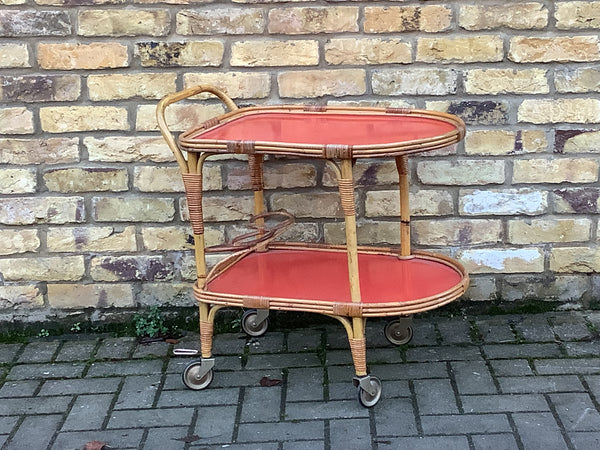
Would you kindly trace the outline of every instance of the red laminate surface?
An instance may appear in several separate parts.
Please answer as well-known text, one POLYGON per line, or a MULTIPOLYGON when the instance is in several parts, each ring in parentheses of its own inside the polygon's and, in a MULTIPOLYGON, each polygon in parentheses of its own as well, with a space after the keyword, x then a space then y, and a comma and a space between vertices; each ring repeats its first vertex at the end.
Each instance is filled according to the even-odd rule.
POLYGON ((405 115, 381 114, 289 113, 274 112, 241 116, 206 131, 197 132, 191 139, 235 141, 246 140, 269 142, 326 145, 378 145, 439 137, 456 130, 453 124, 433 118, 405 115))
MULTIPOLYGON (((350 294, 346 252, 340 252, 305 250, 272 250, 265 253, 251 253, 208 284, 205 289, 215 293, 276 298, 303 299, 321 301, 350 302, 350 294)), ((403 302, 421 299, 437 295, 461 283, 461 274, 451 267, 439 262, 418 258, 403 260, 391 255, 359 254, 359 266, 362 303, 380 303, 403 302)))

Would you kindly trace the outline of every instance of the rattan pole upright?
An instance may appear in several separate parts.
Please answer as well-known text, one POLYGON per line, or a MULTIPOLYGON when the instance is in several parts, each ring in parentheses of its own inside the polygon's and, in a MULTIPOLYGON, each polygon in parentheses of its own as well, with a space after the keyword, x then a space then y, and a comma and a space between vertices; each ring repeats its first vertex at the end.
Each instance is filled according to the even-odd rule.
POLYGON ((395 158, 397 170, 399 175, 400 216, 400 236, 401 240, 399 256, 402 258, 411 256, 410 217, 409 190, 408 169, 408 156, 402 155, 395 158))

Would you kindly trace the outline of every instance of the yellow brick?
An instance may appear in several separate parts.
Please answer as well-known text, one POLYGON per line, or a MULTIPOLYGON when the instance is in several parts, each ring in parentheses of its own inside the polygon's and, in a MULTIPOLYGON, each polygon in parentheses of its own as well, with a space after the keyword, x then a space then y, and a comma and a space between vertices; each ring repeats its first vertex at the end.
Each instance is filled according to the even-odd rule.
POLYGON ((7 164, 57 164, 79 162, 78 138, 60 138, 38 139, 12 139, 0 139, 0 148, 3 150, 0 153, 0 163, 7 164))
POLYGON ((419 38, 417 42, 417 53, 416 57, 417 61, 435 63, 453 63, 498 62, 502 60, 504 56, 503 51, 503 41, 500 36, 492 35, 480 35, 476 37, 456 38, 419 38))
POLYGON ((325 59, 329 64, 336 65, 383 64, 404 63, 408 63, 412 62, 412 51, 410 43, 404 41, 399 39, 369 39, 341 38, 339 39, 331 39, 325 45, 325 59))
MULTIPOLYGON (((25 107, 14 107, 12 108, 4 108, 0 109, 0 134, 33 134, 34 130, 33 117, 33 112, 25 107)), ((1 86, 0 88, 0 95, 1 93, 1 86)))
POLYGON ((92 168, 66 168, 46 171, 43 176, 44 182, 49 191, 70 193, 75 192, 114 191, 126 191, 128 188, 128 178, 126 169, 92 168))
POLYGON ((21 68, 30 67, 28 46, 26 44, 8 43, 0 44, 0 68, 21 68))
POLYGON ((455 70, 444 70, 428 68, 414 68, 410 69, 381 69, 373 71, 372 78, 373 93, 377 95, 447 95, 456 93, 458 76, 455 70))
POLYGON ((546 77, 546 71, 542 69, 514 70, 509 69, 475 69, 466 72, 465 83, 465 91, 470 94, 482 95, 489 94, 495 95, 500 94, 544 94, 549 92, 549 86, 546 77))
POLYGON ((90 100, 94 101, 111 100, 120 100, 138 97, 146 99, 160 99, 166 95, 176 91, 176 79, 177 75, 174 73, 143 73, 139 74, 126 74, 92 75, 88 76, 87 81, 88 91, 90 100))
MULTIPOLYGON (((357 233, 357 237, 359 245, 371 245, 375 244, 386 245, 396 245, 400 244, 400 233, 398 224, 390 222, 372 222, 362 221, 358 223, 357 233)), ((326 223, 323 225, 325 242, 331 244, 338 245, 342 245, 346 243, 345 227, 343 222, 338 222, 334 223, 326 223)))
POLYGON ((84 44, 64 43, 48 44, 40 43, 37 48, 38 62, 41 68, 46 69, 68 70, 81 69, 101 69, 127 67, 129 64, 129 60, 127 46, 119 43, 98 43, 84 44))
MULTIPOLYGON (((454 203, 452 197, 449 192, 445 191, 429 190, 421 190, 409 193, 409 202, 411 214, 415 216, 440 216, 453 214, 454 203)), ((383 191, 368 191, 365 200, 365 217, 390 217, 399 216, 400 212, 400 203, 398 189, 391 191, 387 190, 383 191)))
POLYGON ((556 159, 552 160, 544 159, 532 159, 530 160, 518 160, 514 161, 513 172, 513 183, 588 183, 598 181, 598 172, 600 164, 597 160, 583 159, 556 159))
POLYGON ((600 273, 600 248, 593 246, 591 247, 580 247, 552 248, 550 256, 550 270, 554 272, 579 273, 600 273))
POLYGON ((99 106, 58 106, 56 107, 46 107, 40 108, 40 115, 41 125, 43 130, 51 133, 59 133, 83 131, 110 130, 128 130, 129 128, 127 109, 119 107, 99 106))
POLYGON ((268 29, 269 33, 278 34, 308 34, 325 33, 358 32, 358 23, 359 7, 345 6, 336 7, 330 6, 327 7, 276 8, 269 11, 269 24, 268 29))
POLYGON ((0 223, 10 225, 28 225, 40 223, 54 224, 77 223, 83 222, 85 218, 85 207, 83 197, 30 197, 10 197, 6 198, 0 197, 0 223))
POLYGON ((600 91, 600 69, 596 68, 569 68, 562 70, 556 71, 555 76, 555 86, 557 91, 563 93, 579 93, 596 92, 600 91))
MULTIPOLYGON (((254 200, 252 195, 241 196, 232 196, 220 194, 217 196, 204 196, 203 201, 203 210, 205 222, 223 222, 244 220, 248 220, 253 213, 254 209, 254 200)), ((186 222, 189 221, 189 214, 187 206, 187 202, 184 197, 180 202, 181 220, 186 222)))
MULTIPOLYGON (((243 72, 207 73, 195 73, 189 73, 184 75, 184 87, 187 88, 197 85, 208 84, 216 87, 222 90, 231 98, 235 99, 239 98, 243 99, 254 98, 265 98, 270 95, 271 85, 271 77, 270 73, 250 72, 251 73, 243 72)), ((214 98, 211 94, 203 94, 200 98, 214 98)))
POLYGON ((7 255, 31 252, 37 252, 40 246, 40 242, 37 230, 33 229, 12 230, 8 229, 2 229, 0 232, 0 255, 7 255))
POLYGON ((0 259, 0 273, 6 281, 27 281, 31 280, 40 281, 77 281, 82 279, 85 273, 84 256, 38 257, 32 258, 10 258, 0 259))
POLYGON ((556 26, 559 29, 596 29, 600 28, 600 1, 580 1, 576 2, 572 1, 570 2, 556 2, 556 12, 555 10, 556 26))
POLYGON ((515 62, 520 63, 553 62, 583 62, 596 61, 600 59, 600 48, 599 41, 597 36, 576 36, 572 37, 562 36, 556 37, 513 37, 510 42, 509 59, 515 62))
POLYGON ((338 193, 324 193, 298 194, 274 193, 271 197, 271 202, 273 206, 273 210, 284 209, 299 218, 339 218, 343 217, 338 193))
MULTIPOLYGON (((567 154, 578 153, 600 153, 600 131, 587 131, 585 132, 576 133, 569 137, 566 136, 561 148, 557 147, 557 151, 562 150, 560 151, 567 154)), ((558 141, 560 136, 557 131, 555 141, 558 141)))
POLYGON ((0 194, 15 194, 34 193, 37 187, 36 172, 30 169, 26 169, 0 168, 0 194))
POLYGON ((417 163, 417 175, 420 181, 425 184, 442 185, 459 185, 457 186, 469 185, 502 184, 505 180, 504 161, 490 160, 459 160, 455 161, 421 161, 417 163))
POLYGON ((47 246, 49 252, 113 252, 136 251, 137 247, 136 240, 136 231, 134 226, 127 226, 121 229, 114 227, 108 227, 95 226, 91 227, 52 227, 47 230, 47 246))
MULTIPOLYGON (((188 250, 193 249, 192 231, 190 226, 168 226, 166 227, 146 227, 142 228, 142 237, 145 249, 151 251, 182 250, 188 250)), ((219 244, 223 244, 225 240, 224 228, 209 227, 205 227, 205 238, 206 246, 213 246, 219 244)))
POLYGON ((22 310, 26 309, 39 308, 44 306, 44 300, 43 295, 38 286, 30 285, 20 286, 22 285, 8 285, 4 286, 0 286, 0 309, 9 309, 22 310))
POLYGON ((479 5, 461 5, 459 16, 459 26, 471 31, 480 30, 487 30, 505 27, 515 29, 542 29, 547 26, 548 20, 548 11, 542 3, 531 2, 517 3, 515 4, 479 5))
POLYGON ((95 220, 101 222, 168 222, 173 220, 175 212, 174 203, 173 199, 161 198, 142 198, 138 196, 134 198, 116 197, 98 197, 93 199, 94 215, 95 220))
POLYGON ((311 40, 291 40, 287 41, 248 41, 234 42, 231 47, 231 58, 230 62, 232 66, 249 67, 254 67, 297 66, 304 66, 317 65, 319 61, 319 46, 317 41, 311 40))
POLYGON ((152 41, 137 43, 135 49, 135 55, 140 58, 141 65, 144 67, 190 67, 207 66, 214 67, 218 66, 223 62, 224 48, 224 44, 219 41, 197 41, 175 42, 156 42, 152 41))
POLYGON ((411 222, 412 238, 416 244, 421 245, 438 246, 459 245, 463 246, 487 243, 498 243, 502 241, 503 228, 501 220, 467 220, 463 219, 431 220, 416 220, 411 222))
POLYGON ((131 36, 142 35, 163 36, 169 33, 170 25, 170 13, 166 10, 115 9, 111 10, 98 10, 87 9, 79 11, 78 17, 78 34, 85 36, 131 36))
POLYGON ((128 284, 104 284, 97 283, 93 284, 49 284, 47 288, 48 292, 48 300, 51 307, 65 309, 103 308, 118 307, 134 307, 134 300, 132 286, 128 284))
POLYGON ((340 70, 320 70, 284 72, 278 75, 279 94, 281 97, 302 98, 311 98, 329 95, 337 97, 348 95, 363 95, 366 91, 366 75, 364 69, 342 69, 340 70))
POLYGON ((452 18, 452 9, 439 5, 418 7, 414 6, 365 7, 365 16, 364 29, 366 33, 379 33, 402 32, 418 31, 427 32, 438 32, 446 30, 450 27, 452 18))
POLYGON ((518 109, 518 121, 540 124, 547 123, 558 123, 562 122, 571 123, 600 123, 600 100, 591 98, 565 98, 554 100, 524 99, 518 109))
POLYGON ((538 152, 542 152, 546 150, 548 143, 545 135, 543 131, 531 130, 515 131, 489 130, 475 130, 473 131, 468 131, 465 138, 465 153, 475 155, 503 155, 538 152))
POLYGON ((113 136, 109 137, 101 138, 86 137, 83 141, 88 153, 89 161, 118 162, 150 161, 155 162, 169 162, 174 161, 174 156, 166 144, 162 137, 150 137, 113 136))
POLYGON ((183 35, 205 35, 228 34, 236 35, 239 34, 256 34, 264 31, 266 21, 263 9, 257 8, 207 8, 203 10, 186 10, 180 11, 177 15, 177 24, 176 33, 183 35))
POLYGON ((536 244, 558 242, 584 242, 590 239, 591 221, 585 218, 577 219, 545 218, 543 219, 519 220, 512 220, 508 222, 508 239, 511 244, 536 244))
MULTIPOLYGON (((166 112, 166 118, 169 129, 173 132, 180 131, 184 131, 198 126, 208 119, 221 115, 226 111, 222 103, 217 104, 176 104, 169 107, 166 112)), ((158 131, 158 124, 156 118, 156 105, 142 105, 137 108, 136 126, 136 130, 141 131, 158 131)))
POLYGON ((544 272, 544 256, 542 251, 537 248, 493 248, 489 249, 470 249, 459 251, 456 258, 464 265, 467 272, 475 274, 486 273, 540 273, 544 272))

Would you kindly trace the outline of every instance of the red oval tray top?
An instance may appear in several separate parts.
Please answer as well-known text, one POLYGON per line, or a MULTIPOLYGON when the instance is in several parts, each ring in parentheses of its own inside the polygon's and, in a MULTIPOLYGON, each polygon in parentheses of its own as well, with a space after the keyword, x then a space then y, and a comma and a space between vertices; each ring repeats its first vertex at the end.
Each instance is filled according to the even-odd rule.
MULTIPOLYGON (((205 290, 216 293, 258 297, 297 299, 336 302, 351 302, 348 278, 347 252, 331 251, 289 250, 271 250, 263 253, 250 253, 205 285, 205 290)), ((451 267, 441 262, 417 257, 412 259, 400 259, 393 255, 369 254, 359 253, 359 268, 362 303, 389 303, 413 301, 435 296, 457 286, 462 280, 461 274, 451 267)))
POLYGON ((328 113, 286 112, 262 112, 235 117, 207 130, 201 130, 190 134, 186 139, 199 140, 241 141, 245 140, 280 143, 294 143, 306 145, 347 145, 355 147, 362 145, 374 146, 441 137, 457 130, 457 125, 437 118, 414 115, 328 113))

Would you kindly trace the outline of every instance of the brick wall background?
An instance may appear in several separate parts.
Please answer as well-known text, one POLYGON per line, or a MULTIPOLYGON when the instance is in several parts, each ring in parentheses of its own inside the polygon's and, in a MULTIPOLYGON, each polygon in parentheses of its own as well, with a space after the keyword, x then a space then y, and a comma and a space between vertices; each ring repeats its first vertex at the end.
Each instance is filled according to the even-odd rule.
MULTIPOLYGON (((470 300, 558 299, 572 306, 588 306, 600 297, 600 181, 600 1, 421 1, 215 0, 0 0, 0 318, 43 318, 57 311, 163 303, 190 305, 194 266, 179 172, 154 120, 155 103, 164 95, 201 82, 222 86, 238 104, 296 103, 409 106, 447 111, 461 116, 468 125, 468 136, 458 148, 411 159, 414 246, 450 254, 462 261, 473 275, 470 300)), ((286 208, 299 217, 291 235, 313 240, 340 241, 342 219, 331 174, 322 164, 299 160, 275 160, 266 165, 267 199, 270 208, 286 208)), ((208 163, 206 209, 209 243, 219 243, 239 232, 252 207, 245 164, 235 161, 228 165, 208 163)), ((394 163, 382 161, 374 166, 357 163, 361 242, 398 242, 394 217, 398 212, 394 163)), ((169 119, 174 130, 182 130, 224 111, 216 100, 188 102, 170 108, 169 119)))

